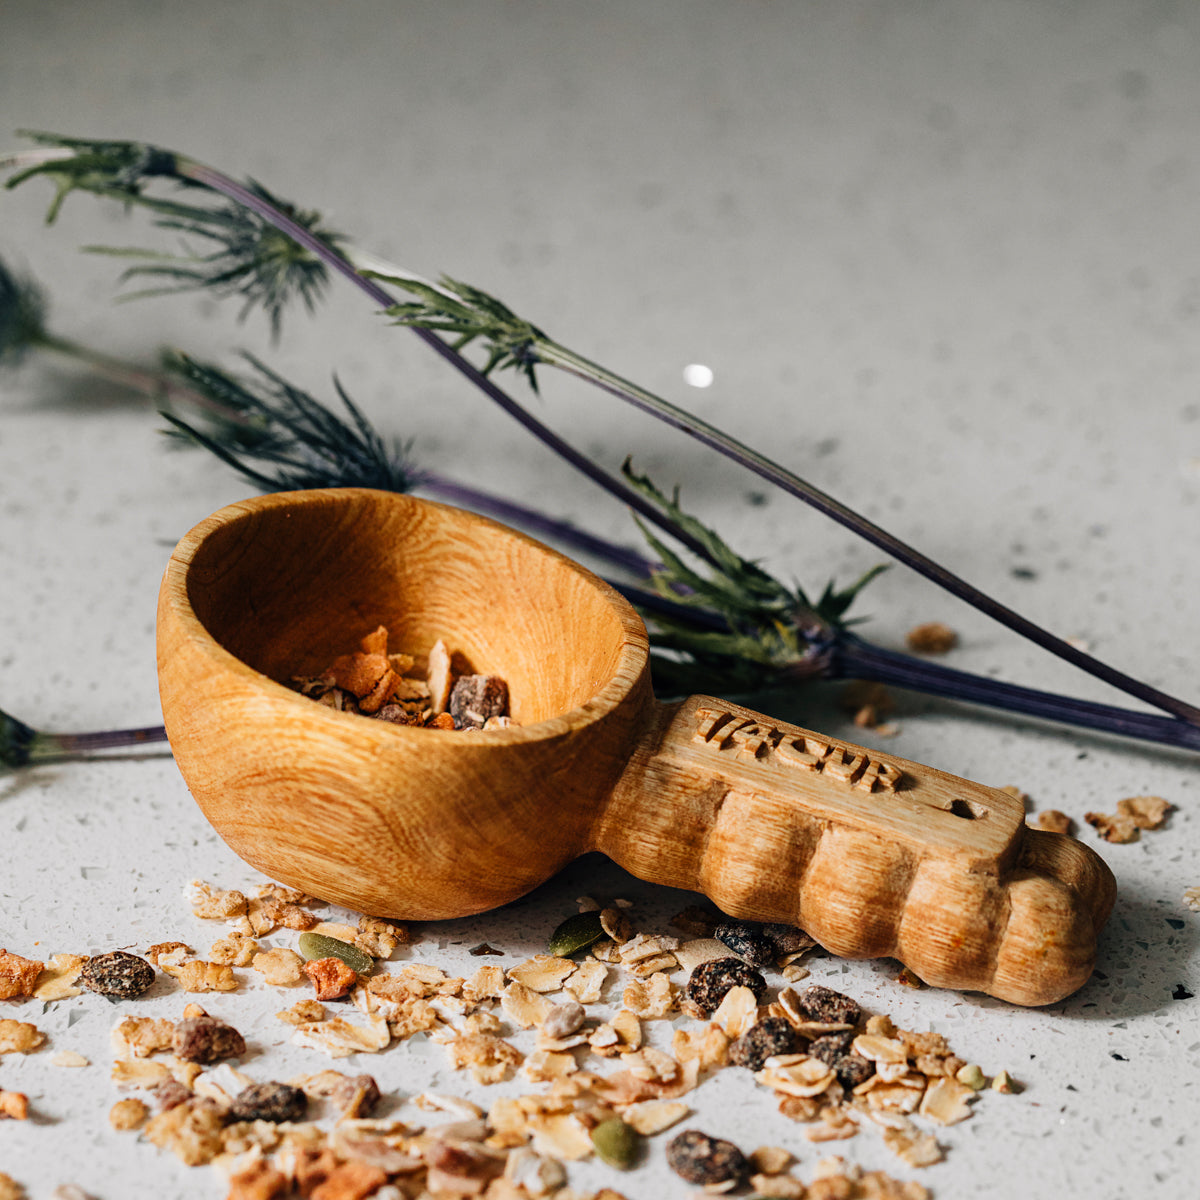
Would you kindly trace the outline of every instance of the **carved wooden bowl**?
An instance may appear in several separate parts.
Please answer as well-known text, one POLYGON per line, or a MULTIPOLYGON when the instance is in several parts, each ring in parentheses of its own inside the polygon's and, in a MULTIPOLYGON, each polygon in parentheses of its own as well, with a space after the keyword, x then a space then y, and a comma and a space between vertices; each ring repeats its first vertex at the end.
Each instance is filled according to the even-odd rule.
POLYGON ((929 984, 982 990, 1021 1004, 1046 1004, 1074 991, 1091 973, 1097 934, 1112 906, 1115 884, 1102 859, 1072 839, 1025 828, 1022 805, 1006 793, 766 718, 713 697, 660 705, 651 694, 645 626, 620 595, 578 565, 528 538, 473 514, 391 493, 343 489, 260 497, 229 506, 192 529, 172 554, 160 592, 158 652, 163 717, 181 773, 210 822, 238 855, 276 880, 369 914, 417 919, 449 918, 492 908, 524 894, 583 852, 600 849, 642 879, 706 892, 730 916, 798 923, 835 954, 898 957, 929 984), (493 731, 443 731, 395 725, 320 706, 288 686, 293 677, 316 674, 380 624, 389 628, 391 647, 424 654, 439 637, 481 671, 507 679, 516 725, 493 731))

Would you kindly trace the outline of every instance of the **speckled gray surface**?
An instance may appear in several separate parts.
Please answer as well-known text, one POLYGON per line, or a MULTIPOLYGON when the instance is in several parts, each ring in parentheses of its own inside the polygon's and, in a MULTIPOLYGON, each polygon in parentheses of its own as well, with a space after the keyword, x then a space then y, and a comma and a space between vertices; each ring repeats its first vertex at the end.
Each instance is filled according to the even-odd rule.
MULTIPOLYGON (((1194 246, 1200 187, 1200 12, 1181 4, 377 3, 7 3, 0 10, 0 125, 159 140, 319 208, 366 247, 429 274, 442 270, 492 289, 566 342, 727 426, 1008 603, 1147 681, 1194 699, 1200 479, 1200 275, 1194 246), (695 392, 680 376, 691 361, 712 366, 714 386, 695 392)), ((984 1095, 972 1120, 943 1132, 946 1162, 917 1174, 900 1165, 870 1131, 833 1149, 856 1163, 922 1179, 938 1197, 1181 1197, 1195 1187, 1200 1023, 1195 950, 1199 918, 1180 899, 1200 878, 1194 758, 908 698, 886 749, 992 784, 1018 783, 1040 808, 1110 811, 1121 796, 1158 793, 1179 806, 1166 827, 1130 845, 1095 844, 1121 888, 1092 983, 1042 1012, 894 983, 895 964, 813 960, 812 975, 913 1028, 934 1028, 990 1073, 1006 1067, 1027 1086, 1020 1096, 984 1095)), ((155 723, 154 599, 169 546, 195 521, 244 491, 218 463, 164 451, 153 415, 75 371, 34 364, 0 382, 0 704, 38 726, 69 730, 155 723)), ((0 944, 33 957, 182 938, 203 949, 216 934, 188 913, 180 888, 197 875, 229 887, 255 881, 200 818, 169 758, 151 753, 0 778, 0 944)), ((387 431, 414 438, 422 461, 628 539, 628 520, 342 286, 316 319, 293 319, 271 362, 320 391, 334 371, 387 431)), ((88 994, 52 1007, 4 1002, 0 1016, 35 1020, 50 1038, 40 1054, 0 1058, 0 1087, 28 1092, 35 1119, 0 1124, 0 1165, 39 1199, 69 1181, 106 1200, 223 1195, 219 1181, 108 1127, 107 1033, 117 1010, 88 994), (84 1070, 51 1065, 61 1049, 90 1058, 84 1070)), ((793 504, 667 432, 582 389, 549 380, 540 413, 611 466, 629 451, 749 554, 813 585, 865 569, 878 553, 793 504)), ((264 324, 189 298, 114 308, 112 264, 75 253, 83 242, 148 243, 145 224, 78 198, 48 232, 32 187, 0 203, 0 252, 49 284, 57 330, 131 356, 168 344, 215 357, 238 345, 266 352, 264 324)), ((872 637, 894 646, 917 620, 942 619, 962 632, 954 666, 1107 700, 1114 695, 897 569, 865 598, 872 637)), ((412 955, 456 969, 482 939, 518 958, 536 950, 581 892, 629 896, 650 925, 671 915, 680 900, 589 859, 511 909, 429 930, 412 955)), ((743 1073, 727 1070, 698 1090, 692 1124, 751 1147, 769 1141, 794 1149, 806 1179, 820 1154, 743 1073)), ((248 1034, 248 1073, 283 1078, 327 1061, 286 1043, 276 993, 251 983, 209 1005, 248 1034)), ((447 1069, 440 1048, 421 1041, 351 1063, 403 1097, 428 1086, 484 1097, 447 1069)), ((632 1197, 689 1195, 656 1150, 633 1176, 573 1165, 579 1188, 611 1183, 632 1197)), ((830 692, 763 700, 777 714, 850 736, 830 692)), ((182 998, 164 989, 137 1005, 148 1015, 177 1016, 182 998)))

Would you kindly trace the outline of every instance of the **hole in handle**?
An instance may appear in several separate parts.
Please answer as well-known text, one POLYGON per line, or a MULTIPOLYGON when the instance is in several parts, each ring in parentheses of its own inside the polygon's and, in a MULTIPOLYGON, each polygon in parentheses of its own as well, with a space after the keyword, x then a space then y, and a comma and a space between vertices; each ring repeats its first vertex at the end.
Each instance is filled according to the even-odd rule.
POLYGON ((990 811, 983 805, 956 797, 952 802, 948 810, 951 814, 964 819, 973 820, 986 818, 990 811))

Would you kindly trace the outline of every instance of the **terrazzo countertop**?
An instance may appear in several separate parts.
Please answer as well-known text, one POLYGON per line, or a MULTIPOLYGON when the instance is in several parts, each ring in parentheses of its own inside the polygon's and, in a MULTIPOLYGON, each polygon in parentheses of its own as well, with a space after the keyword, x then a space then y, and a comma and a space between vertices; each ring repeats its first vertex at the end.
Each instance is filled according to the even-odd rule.
MULTIPOLYGON (((490 290, 562 341, 744 438, 1013 608, 1163 691, 1195 701, 1200 477, 1200 281, 1194 228, 1200 205, 1200 11, 1174 4, 605 3, 160 3, 108 0, 73 6, 6 0, 0 35, 0 124, 87 136, 140 138, 178 149, 322 212, 361 246, 430 276, 442 271, 490 290), (685 366, 709 367, 711 387, 688 386, 685 366)), ((982 1094, 969 1121, 936 1131, 946 1159, 919 1171, 900 1162, 870 1127, 851 1140, 816 1146, 745 1070, 721 1070, 690 1095, 687 1128, 794 1152, 804 1181, 829 1154, 927 1186, 936 1198, 1184 1197, 1196 1186, 1200 1056, 1198 922, 1182 895, 1200 882, 1195 756, 897 692, 893 736, 854 727, 831 684, 753 698, 766 713, 1029 796, 1031 810, 1062 809, 1113 870, 1120 890, 1091 981, 1066 1001, 1031 1011, 973 994, 900 986, 896 962, 809 957, 807 982, 829 985, 908 1029, 935 1030, 990 1076, 1007 1069, 1024 1090, 982 1094), (1165 825, 1128 844, 1103 843, 1082 816, 1149 793, 1176 806, 1165 825)), ((0 706, 38 728, 77 731, 157 724, 154 599, 171 545, 200 519, 249 490, 225 465, 165 446, 153 407, 82 368, 42 356, 0 377, 0 706)), ((119 262, 78 253, 82 244, 165 245, 143 217, 73 196, 53 229, 41 223, 48 190, 32 185, 0 198, 0 255, 46 287, 53 330, 111 354, 151 362, 162 345, 228 363, 243 348, 327 399, 334 374, 385 434, 408 440, 420 464, 553 512, 605 537, 636 544, 630 518, 339 281, 315 315, 291 314, 276 345, 258 313, 238 325, 236 303, 184 296, 114 305, 119 262)), ((189 879, 248 890, 262 882, 207 826, 166 751, 148 748, 0 776, 0 946, 35 959, 181 939, 203 952, 224 930, 193 916, 182 895, 189 879)), ((224 1196, 221 1179, 110 1126, 109 1028, 125 1012, 178 1019, 185 997, 161 976, 147 997, 121 1009, 90 993, 54 1002, 0 1001, 0 1018, 35 1022, 48 1039, 37 1053, 0 1056, 0 1088, 29 1095, 30 1120, 0 1122, 0 1167, 38 1200, 71 1183, 99 1200, 224 1196), (55 1065, 64 1050, 86 1057, 86 1068, 55 1065)), ((856 577, 881 553, 670 430, 579 384, 546 376, 537 414, 613 470, 626 454, 748 557, 811 588, 856 577)), ((395 955, 462 973, 531 956, 583 895, 627 899, 643 929, 660 930, 691 897, 642 883, 592 856, 505 910, 421 928, 422 941, 395 955), (469 956, 484 941, 504 956, 469 956)), ((293 1043, 273 1014, 295 999, 241 969, 238 992, 198 999, 247 1035, 243 1071, 259 1080, 337 1069, 374 1074, 396 1113, 422 1089, 477 1100, 533 1089, 518 1077, 489 1090, 456 1071, 427 1036, 337 1063, 293 1043)), ((1121 697, 896 566, 862 595, 863 634, 894 649, 917 622, 939 619, 960 633, 950 666, 1116 704, 1121 697)), ((635 1200, 693 1194, 666 1166, 661 1135, 632 1173, 573 1162, 569 1180, 583 1196, 606 1185, 635 1200)), ((669 1045, 669 1022, 653 1022, 654 1044, 669 1045)))

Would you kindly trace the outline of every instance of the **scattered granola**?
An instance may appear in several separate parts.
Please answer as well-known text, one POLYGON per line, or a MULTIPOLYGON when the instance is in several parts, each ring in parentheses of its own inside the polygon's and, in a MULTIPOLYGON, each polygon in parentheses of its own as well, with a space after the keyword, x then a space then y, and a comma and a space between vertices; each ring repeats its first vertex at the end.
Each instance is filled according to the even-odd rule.
POLYGON ((81 994, 82 989, 75 985, 78 977, 87 960, 86 956, 67 954, 55 954, 44 965, 33 992, 34 998, 47 1002, 68 998, 81 994))
POLYGON ((75 1051, 64 1050, 53 1056, 50 1061, 52 1065, 63 1068, 82 1068, 91 1064, 85 1056, 75 1051))
POLYGON ((1073 831, 1073 823, 1070 817, 1059 810, 1050 809, 1039 812, 1036 816, 1035 823, 1037 828, 1044 831, 1070 835, 1073 831))
POLYGON ((358 980, 357 973, 339 958, 330 956, 311 960, 305 963, 303 969, 314 985, 316 999, 320 1001, 336 999, 348 994, 358 980))
POLYGON ((150 946, 145 953, 145 957, 156 967, 160 966, 160 958, 166 956, 173 961, 181 961, 195 952, 188 944, 178 941, 168 941, 150 946))
POLYGON ((1140 829, 1153 830, 1162 826, 1167 816, 1175 806, 1159 796, 1137 796, 1117 801, 1118 813, 1129 818, 1140 829))
POLYGON ((727 1183, 736 1186, 750 1175, 750 1164, 736 1145, 723 1139, 715 1138, 696 1130, 688 1130, 674 1137, 668 1144, 666 1152, 668 1163, 672 1170, 688 1182, 706 1186, 727 1183))
POLYGON ((126 1098, 116 1102, 109 1111, 108 1117, 110 1126, 116 1131, 127 1131, 139 1129, 145 1122, 149 1115, 149 1109, 143 1101, 137 1098, 126 1098))
POLYGON ((110 1036, 110 1042, 115 1058, 144 1058, 157 1051, 171 1048, 175 1027, 171 1021, 144 1017, 125 1017, 114 1026, 110 1036))
POLYGON ((463 675, 455 682, 451 692, 448 707, 457 729, 482 728, 489 719, 508 715, 509 700, 507 684, 504 679, 494 675, 463 675))
POLYGON ((175 1026, 171 1042, 171 1048, 176 1056, 187 1061, 207 1064, 231 1057, 239 1057, 245 1053, 246 1047, 243 1037, 236 1029, 220 1019, 205 1015, 181 1021, 175 1026))
POLYGON ((175 978, 183 990, 190 993, 219 992, 237 991, 238 983, 231 966, 197 959, 178 962, 169 962, 169 956, 161 956, 160 965, 165 972, 175 978))
POLYGON ((567 958, 588 948, 605 936, 605 932, 600 922, 599 909, 574 914, 558 925, 551 935, 548 945, 548 950, 551 955, 567 958))
POLYGON ((1190 911, 1200 912, 1200 885, 1186 888, 1182 898, 1182 902, 1190 911))
POLYGON ((28 1096, 23 1093, 0 1089, 0 1120, 7 1119, 24 1120, 28 1119, 29 1109, 28 1096))
POLYGON ((775 1055, 788 1055, 794 1053, 799 1045, 799 1037, 790 1022, 784 1017, 766 1017, 755 1024, 731 1044, 729 1051, 730 1062, 756 1072, 762 1069, 767 1059, 775 1055))
POLYGON ((291 986, 299 983, 303 977, 304 960, 294 951, 285 947, 276 947, 269 950, 254 954, 250 964, 253 970, 262 974, 266 982, 274 986, 291 986))
POLYGON ((1084 820, 1093 826, 1104 839, 1113 843, 1126 843, 1138 840, 1141 830, 1159 829, 1174 806, 1164 799, 1156 796, 1139 796, 1118 800, 1116 814, 1107 814, 1096 812, 1085 813, 1084 820))
POLYGON ((144 994, 153 984, 155 976, 154 968, 144 959, 124 951, 117 950, 89 958, 82 968, 78 979, 86 989, 116 999, 132 999, 144 994))
POLYGON ((775 940, 763 931, 761 927, 744 922, 719 924, 713 932, 713 937, 736 955, 756 967, 774 966, 777 953, 775 940))
POLYGON ((209 951, 208 960, 216 964, 243 967, 250 965, 255 957, 259 945, 252 937, 239 933, 234 933, 231 937, 220 939, 213 943, 209 951))
MULTIPOLYGON (((343 927, 348 934, 348 939, 317 931, 307 931, 302 934, 298 942, 300 954, 309 961, 338 960, 356 974, 369 974, 374 966, 371 955, 352 943, 358 932, 350 927, 343 927)), ((322 928, 330 929, 326 923, 322 928)))
POLYGON ((237 1094, 229 1110, 230 1119, 241 1121, 265 1121, 274 1123, 302 1121, 307 1109, 308 1098, 302 1089, 278 1082, 268 1082, 252 1085, 237 1094))
POLYGON ((196 1097, 165 1109, 149 1120, 142 1131, 145 1138, 158 1147, 171 1150, 185 1165, 194 1166, 209 1162, 222 1150, 222 1131, 225 1115, 220 1105, 213 1101, 202 1097, 196 1097))
POLYGON ((0 1055, 8 1053, 27 1053, 37 1050, 45 1041, 45 1035, 31 1023, 18 1021, 14 1019, 5 1018, 0 1020, 0 1055))
POLYGON ((916 626, 907 632, 905 642, 908 648, 915 653, 930 654, 944 654, 955 648, 958 642, 958 635, 951 627, 939 622, 929 622, 916 626))
POLYGON ((44 965, 41 961, 28 959, 0 948, 0 1000, 31 995, 42 972, 44 965))
POLYGON ((277 1018, 289 1024, 298 1025, 304 1025, 319 1022, 325 1020, 326 1012, 324 1006, 314 999, 307 999, 298 1001, 288 1009, 276 1014, 277 1018))
POLYGON ((426 657, 427 668, 423 678, 413 674, 417 661, 415 655, 388 652, 389 632, 383 625, 361 639, 358 650, 338 657, 318 676, 293 678, 296 691, 338 712, 350 712, 397 724, 443 729, 489 729, 510 724, 507 682, 497 676, 472 673, 461 655, 449 653, 443 641, 437 640, 426 657))
POLYGON ((607 1164, 621 1170, 629 1170, 643 1153, 643 1142, 637 1131, 620 1117, 612 1117, 597 1124, 591 1131, 591 1141, 597 1157, 607 1164))
POLYGON ((831 989, 818 985, 813 985, 797 995, 797 1005, 800 1011, 814 1021, 833 1023, 856 1024, 861 1016, 861 1010, 857 1003, 848 997, 831 989))
MULTIPOLYGON (((395 1117, 368 1118, 381 1093, 374 1077, 327 1070, 282 1083, 257 1083, 224 1063, 202 1073, 201 1066, 245 1050, 238 1031, 189 1004, 179 1023, 128 1017, 114 1029, 114 1083, 148 1090, 160 1112, 150 1119, 145 1100, 122 1101, 152 1143, 169 1148, 187 1164, 213 1162, 229 1180, 229 1200, 281 1200, 297 1193, 319 1200, 445 1195, 510 1200, 553 1195, 557 1200, 586 1200, 568 1187, 563 1163, 593 1156, 621 1169, 634 1164, 643 1142, 687 1118, 686 1097, 706 1073, 733 1064, 746 1066, 812 1142, 849 1138, 877 1124, 887 1146, 914 1167, 940 1160, 942 1149, 913 1119, 948 1125, 967 1118, 987 1078, 954 1055, 941 1035, 900 1030, 884 1015, 864 1020, 856 1001, 826 987, 784 989, 768 1001, 764 976, 730 949, 784 972, 814 946, 805 933, 787 926, 761 926, 693 914, 692 930, 729 939, 694 938, 690 943, 635 930, 627 903, 588 906, 592 954, 580 963, 565 953, 538 955, 511 968, 481 965, 469 979, 451 977, 429 962, 412 961, 363 979, 336 956, 324 956, 344 978, 360 1023, 329 1017, 317 999, 305 999, 277 1015, 296 1029, 291 1040, 337 1057, 375 1051, 423 1031, 481 1085, 522 1078, 543 1085, 538 1095, 505 1095, 485 1115, 476 1105, 448 1097, 416 1096, 416 1106, 450 1114, 450 1125, 411 1128, 395 1117), (680 1008, 698 1021, 669 1030, 670 1052, 660 1049, 642 1022, 674 1016, 680 1008), (590 1013, 613 969, 624 974, 619 999, 603 1020, 590 1013), (305 1119, 308 1098, 327 1101, 338 1122, 328 1131, 305 1119), (525 1054, 505 1036, 514 1026, 529 1030, 535 1048, 525 1054), (684 988, 670 978, 681 969, 690 973, 684 988), (175 1058, 149 1060, 158 1050, 173 1050, 175 1058), (606 1076, 594 1072, 605 1058, 613 1065, 606 1076)), ((762 1147, 748 1159, 729 1143, 692 1130, 673 1140, 669 1155, 716 1193, 748 1182, 759 1195, 824 1200, 921 1200, 925 1189, 828 1159, 809 1185, 787 1173, 792 1157, 780 1148, 762 1147)), ((392 924, 364 917, 356 927, 331 921, 300 933, 330 939, 373 961, 390 955, 397 932, 392 924)), ((278 986, 298 970, 300 957, 282 947, 255 951, 252 963, 266 981, 278 986)), ((188 963, 188 946, 164 944, 153 948, 163 969, 176 976, 188 967, 230 971, 232 963, 188 963)), ((261 890, 246 906, 299 904, 302 896, 261 890)), ((225 941, 235 962, 252 936, 239 929, 225 941)), ((226 893, 205 887, 215 910, 235 910, 226 893)), ((622 1200, 609 1188, 585 1199, 622 1200)))
POLYGON ((703 1013, 710 1013, 718 1007, 728 991, 737 986, 748 987, 759 1001, 766 993, 766 980, 759 972, 738 958, 727 957, 707 961, 698 966, 690 975, 685 992, 687 1000, 703 1013))

